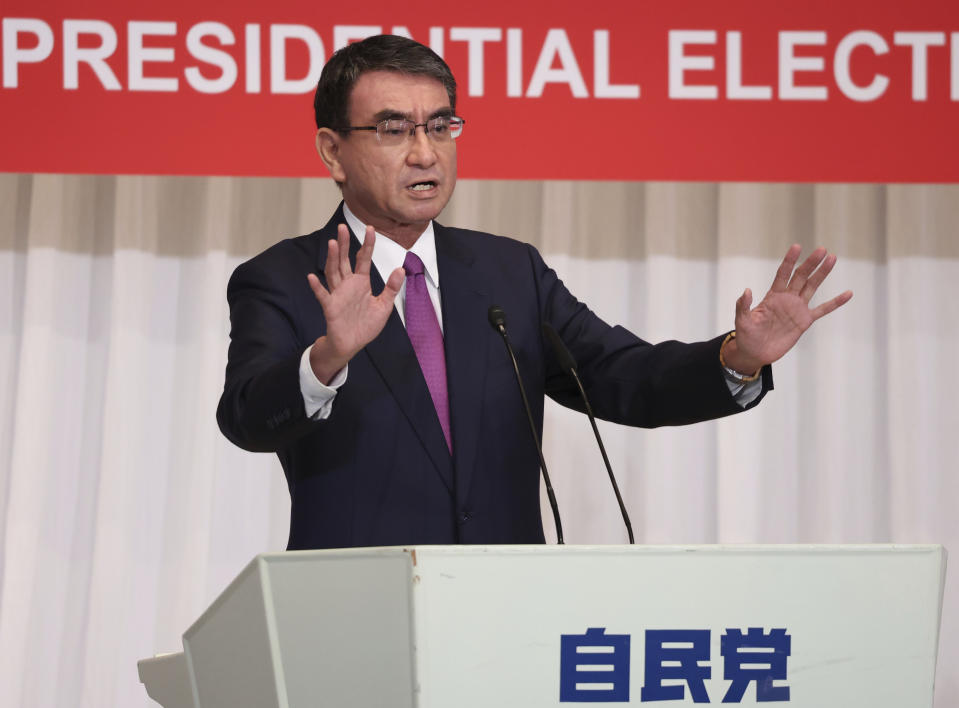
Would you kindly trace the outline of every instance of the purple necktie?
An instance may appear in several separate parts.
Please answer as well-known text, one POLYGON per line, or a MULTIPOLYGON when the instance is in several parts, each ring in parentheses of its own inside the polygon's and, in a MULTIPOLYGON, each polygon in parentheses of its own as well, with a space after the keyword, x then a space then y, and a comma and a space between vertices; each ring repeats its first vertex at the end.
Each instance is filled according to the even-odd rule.
POLYGON ((405 314, 406 329, 427 384, 448 446, 451 452, 451 440, 445 356, 443 337, 433 305, 428 292, 422 260, 412 252, 407 252, 403 267, 406 273, 405 314))

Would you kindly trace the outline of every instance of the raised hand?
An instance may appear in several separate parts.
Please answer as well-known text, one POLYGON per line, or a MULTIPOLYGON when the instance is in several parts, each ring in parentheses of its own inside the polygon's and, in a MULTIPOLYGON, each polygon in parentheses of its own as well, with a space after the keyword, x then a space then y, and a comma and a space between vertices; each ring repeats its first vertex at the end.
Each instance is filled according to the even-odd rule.
POLYGON ((349 261, 349 230, 345 224, 339 224, 337 238, 329 240, 327 257, 324 271, 327 287, 323 286, 316 274, 307 275, 309 284, 322 308, 327 326, 326 334, 316 340, 310 351, 310 362, 314 373, 321 382, 327 383, 364 347, 382 331, 393 308, 395 298, 405 278, 403 268, 397 268, 390 274, 380 295, 373 297, 370 281, 370 272, 376 232, 372 226, 367 226, 364 242, 357 254, 355 272, 349 261))
POLYGON ((759 304, 751 310, 752 294, 748 287, 737 301, 735 319, 736 338, 728 341, 723 350, 723 357, 729 367, 749 376, 762 367, 779 359, 793 347, 800 337, 815 321, 851 300, 852 292, 848 290, 814 308, 809 308, 809 302, 836 263, 836 255, 827 253, 824 247, 816 248, 800 266, 796 266, 802 248, 795 243, 787 252, 777 272, 771 288, 759 304))

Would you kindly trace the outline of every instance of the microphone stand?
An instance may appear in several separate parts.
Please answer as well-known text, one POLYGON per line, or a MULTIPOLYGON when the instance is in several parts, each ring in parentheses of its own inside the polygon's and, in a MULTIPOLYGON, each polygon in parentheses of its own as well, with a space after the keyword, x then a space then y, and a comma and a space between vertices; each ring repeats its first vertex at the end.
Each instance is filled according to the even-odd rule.
POLYGON ((517 361, 506 331, 504 310, 496 305, 489 307, 488 316, 490 324, 502 337, 512 362, 520 392, 529 424, 530 430, 539 459, 548 498, 554 519, 558 544, 564 544, 562 526, 557 503, 543 454, 540 440, 537 433, 531 410, 519 370, 517 361))

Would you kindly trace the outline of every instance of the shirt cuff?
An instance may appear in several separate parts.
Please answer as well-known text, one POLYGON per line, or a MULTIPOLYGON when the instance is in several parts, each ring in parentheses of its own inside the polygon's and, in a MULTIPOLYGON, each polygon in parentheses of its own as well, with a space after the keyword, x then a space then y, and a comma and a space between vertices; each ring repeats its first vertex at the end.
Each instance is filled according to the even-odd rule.
POLYGON ((734 370, 728 367, 723 367, 725 376, 724 377, 725 381, 734 400, 737 404, 744 408, 754 401, 762 393, 762 376, 746 383, 743 376, 734 370))
POLYGON ((299 383, 307 417, 313 420, 326 420, 332 412, 332 405, 338 389, 347 380, 348 365, 343 367, 333 378, 327 386, 318 380, 313 371, 309 358, 310 351, 312 347, 308 347, 301 357, 299 371, 299 383))

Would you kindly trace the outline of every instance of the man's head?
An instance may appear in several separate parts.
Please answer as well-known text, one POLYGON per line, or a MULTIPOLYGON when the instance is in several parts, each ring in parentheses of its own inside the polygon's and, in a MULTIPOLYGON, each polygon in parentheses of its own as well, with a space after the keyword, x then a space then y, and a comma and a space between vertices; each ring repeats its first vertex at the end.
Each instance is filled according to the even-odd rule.
POLYGON ((451 196, 456 180, 456 145, 448 134, 438 130, 427 132, 426 123, 434 119, 452 117, 455 106, 455 81, 447 65, 430 49, 411 40, 395 36, 376 36, 348 46, 335 53, 323 70, 314 101, 317 127, 316 148, 343 193, 343 198, 357 217, 409 249, 431 220, 441 212, 451 196), (378 123, 403 120, 419 126, 410 131, 386 135, 374 128, 378 123))

